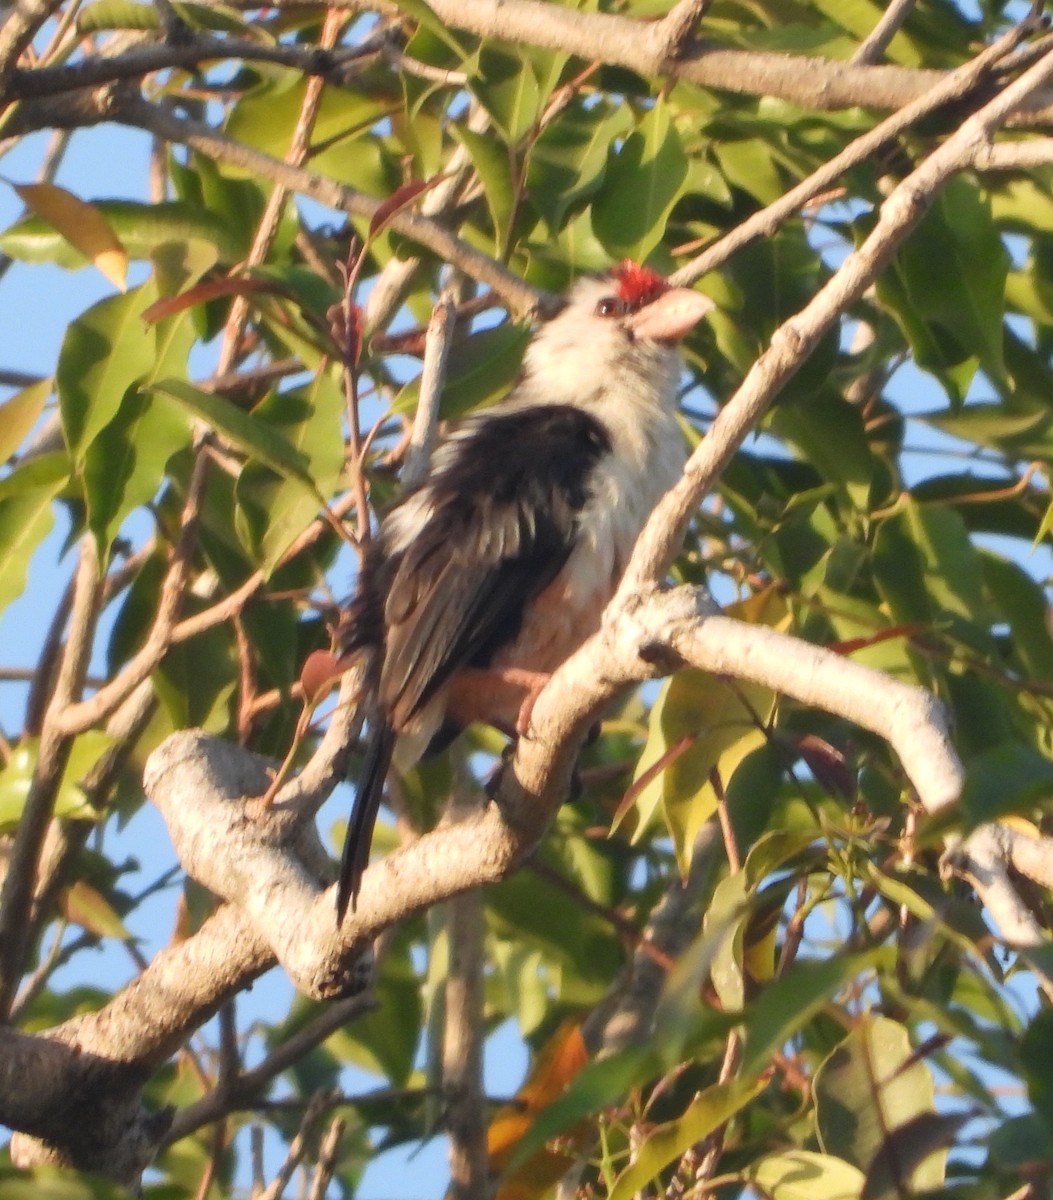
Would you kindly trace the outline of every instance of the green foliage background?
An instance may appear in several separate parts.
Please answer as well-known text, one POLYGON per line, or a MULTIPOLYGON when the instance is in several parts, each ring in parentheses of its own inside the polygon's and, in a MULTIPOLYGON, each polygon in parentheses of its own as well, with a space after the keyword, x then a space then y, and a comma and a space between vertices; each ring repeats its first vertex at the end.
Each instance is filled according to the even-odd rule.
MULTIPOLYGON (((690 1174, 692 1146, 712 1150, 711 1175, 726 1191, 823 1200, 930 1193, 999 1198, 1048 1173, 1053 1156, 1047 1015, 961 884, 939 879, 939 843, 918 830, 902 771, 887 746, 838 719, 734 682, 687 672, 628 701, 582 758, 583 793, 565 805, 531 868, 485 894, 487 1027, 513 1020, 534 1052, 608 996, 659 898, 691 861, 701 829, 725 798, 739 860, 711 851, 703 917, 667 981, 648 1043, 587 1066, 519 1147, 521 1161, 584 1114, 596 1135, 580 1141, 585 1183, 621 1198, 690 1174), (626 788, 676 748, 612 838, 605 834, 626 788), (745 1012, 745 1034, 728 1063, 728 1034, 745 1012)), ((290 557, 292 542, 349 488, 344 378, 327 333, 351 236, 366 237, 369 223, 290 202, 257 281, 239 370, 280 365, 271 378, 213 390, 187 365, 219 336, 233 301, 222 293, 143 323, 149 305, 226 276, 247 256, 272 183, 252 172, 179 146, 162 154, 166 198, 153 205, 84 194, 147 279, 85 310, 66 330, 51 379, 10 393, 0 409, 0 601, 14 601, 55 528, 70 547, 93 537, 111 578, 94 656, 117 678, 149 637, 203 425, 212 430, 222 459, 210 470, 182 616, 201 614, 262 573, 240 616, 172 644, 155 673, 150 722, 116 745, 101 725, 75 737, 55 808, 81 839, 38 934, 37 967, 54 943, 70 959, 104 939, 131 939, 138 901, 107 852, 107 830, 138 820, 142 761, 169 731, 196 724, 279 758, 289 747, 300 706, 290 696, 308 652, 325 647, 349 571, 330 528, 290 557), (62 437, 30 450, 28 438, 56 413, 62 437), (116 747, 122 766, 85 787, 116 747)), ((799 371, 694 522, 675 575, 711 586, 743 619, 776 626, 932 691, 948 704, 971 779, 960 826, 1007 817, 1045 829, 1052 772, 1053 656, 1046 597, 1053 409, 1053 171, 956 177, 879 282, 799 371)), ((341 86, 328 85, 312 133, 309 168, 375 199, 466 164, 453 222, 461 237, 536 286, 552 290, 628 255, 669 272, 805 176, 879 119, 865 107, 822 113, 766 96, 733 95, 447 28, 421 0, 400 0, 392 35, 401 55, 365 54, 341 86)), ((244 1180, 250 1120, 291 1138, 306 1100, 354 1063, 374 1074, 380 1093, 342 1097, 348 1127, 335 1177, 348 1194, 376 1144, 416 1143, 433 1133, 438 1113, 423 1047, 439 1030, 446 949, 441 916, 400 926, 383 956, 376 1010, 305 1053, 280 1081, 287 1107, 231 1114, 219 1137, 207 1126, 167 1150, 146 1194, 193 1196, 212 1160, 211 1197, 244 1180)), ((685 433, 694 441, 784 320, 800 308, 870 228, 888 185, 939 142, 960 114, 912 129, 810 207, 700 281, 718 310, 686 343, 685 433)), ((304 76, 283 65, 249 61, 149 77, 147 96, 215 123, 233 140, 283 158, 305 100, 304 76)), ((865 0, 716 1, 704 16, 704 36, 720 46, 846 59, 882 13, 865 0)), ((380 424, 366 464, 374 500, 397 489, 391 457, 416 398, 415 363, 396 338, 373 337, 358 375, 364 425, 380 424)), ((948 69, 1004 28, 1013 6, 920 0, 885 54, 895 65, 948 69)), ((442 404, 448 417, 494 401, 515 377, 524 332, 492 308, 453 352, 442 404)), ((189 4, 178 9, 192 29, 309 46, 319 35, 319 10, 276 6, 270 15, 189 4)), ((395 328, 407 331, 429 317, 443 264, 391 228, 370 239, 358 298, 392 260, 421 255, 395 328)), ((0 234, 0 251, 21 263, 85 267, 85 249, 31 210, 0 234)), ((0 834, 13 831, 37 766, 34 713, 9 730, 0 786, 0 834)), ((107 986, 58 987, 44 968, 42 985, 18 1013, 19 1027, 36 1032, 109 1000, 107 986)), ((190 1105, 216 1082, 208 1036, 149 1084, 153 1103, 190 1105)), ((86 39, 157 26, 151 5, 95 0, 74 15, 86 39)), ((406 808, 423 827, 440 813, 451 773, 441 761, 404 781, 406 808)), ((251 1034, 271 1049, 316 1018, 314 1006, 299 1000, 251 1034)), ((40 1176, 33 1194, 71 1195, 103 1186, 40 1176)), ((542 1195, 548 1183, 528 1169, 511 1195, 542 1195)), ((369 37, 372 17, 352 19, 343 44, 369 37)), ((644 19, 659 6, 627 0, 616 11, 644 19)), ((188 929, 206 903, 186 884, 188 929)))

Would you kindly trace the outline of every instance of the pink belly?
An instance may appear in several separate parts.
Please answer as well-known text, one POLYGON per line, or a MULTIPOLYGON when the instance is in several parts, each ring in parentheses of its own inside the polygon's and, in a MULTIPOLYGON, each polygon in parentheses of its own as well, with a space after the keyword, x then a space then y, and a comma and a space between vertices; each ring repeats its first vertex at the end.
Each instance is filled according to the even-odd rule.
POLYGON ((479 720, 510 733, 514 733, 525 703, 538 692, 550 675, 599 628, 601 615, 614 589, 594 588, 584 603, 569 596, 565 582, 559 577, 532 603, 517 639, 498 653, 489 669, 472 669, 459 672, 450 683, 445 713, 461 726, 479 720))

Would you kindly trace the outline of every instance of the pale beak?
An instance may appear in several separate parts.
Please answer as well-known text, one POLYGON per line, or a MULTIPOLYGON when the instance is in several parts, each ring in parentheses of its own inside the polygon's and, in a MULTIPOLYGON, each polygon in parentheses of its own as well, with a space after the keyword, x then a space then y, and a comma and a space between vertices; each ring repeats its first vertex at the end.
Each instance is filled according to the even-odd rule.
POLYGON ((714 302, 703 294, 687 288, 672 288, 626 319, 625 324, 637 337, 653 341, 672 344, 680 341, 698 322, 705 314, 714 308, 714 302))

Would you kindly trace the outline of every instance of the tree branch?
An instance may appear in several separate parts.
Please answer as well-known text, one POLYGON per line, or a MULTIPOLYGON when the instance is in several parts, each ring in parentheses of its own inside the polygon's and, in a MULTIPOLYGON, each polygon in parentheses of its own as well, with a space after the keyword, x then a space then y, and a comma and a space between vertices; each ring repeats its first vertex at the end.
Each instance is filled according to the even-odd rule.
POLYGON ((664 576, 684 541, 688 525, 701 502, 781 390, 836 321, 865 294, 924 215, 936 194, 952 176, 983 161, 995 130, 1032 94, 1053 75, 1053 51, 1048 53, 967 120, 895 188, 881 206, 875 226, 862 244, 852 252, 810 302, 775 331, 768 347, 754 363, 735 395, 724 405, 689 460, 681 479, 656 506, 638 542, 613 604, 616 608, 664 576))
POLYGON ((15 832, 0 896, 0 1013, 7 1014, 13 1001, 29 948, 30 914, 41 852, 73 742, 62 726, 63 716, 80 692, 87 668, 98 617, 99 595, 99 564, 94 539, 87 537, 82 542, 70 616, 70 627, 52 695, 44 717, 34 771, 19 823, 15 832))

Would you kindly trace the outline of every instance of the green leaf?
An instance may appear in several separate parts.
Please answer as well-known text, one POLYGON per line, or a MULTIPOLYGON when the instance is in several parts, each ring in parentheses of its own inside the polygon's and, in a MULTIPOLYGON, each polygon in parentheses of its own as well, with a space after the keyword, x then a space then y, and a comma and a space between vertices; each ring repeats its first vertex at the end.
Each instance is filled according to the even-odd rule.
POLYGON ((153 4, 139 3, 134 0, 98 0, 77 14, 77 30, 83 34, 119 29, 132 29, 142 31, 153 31, 159 28, 160 22, 156 8, 153 4))
MULTIPOLYGON (((506 323, 470 335, 451 349, 440 401, 442 419, 453 419, 493 403, 504 395, 515 381, 521 369, 523 353, 531 335, 528 326, 506 323)), ((392 406, 394 415, 413 412, 419 399, 419 377, 402 389, 392 406)))
MULTIPOLYGON (((82 34, 113 30, 129 29, 147 31, 158 30, 160 23, 155 6, 130 0, 95 0, 95 2, 78 12, 77 29, 82 34)), ((256 35, 259 40, 264 40, 263 32, 246 22, 236 9, 220 3, 192 3, 187 0, 179 0, 175 5, 177 13, 193 29, 201 28, 238 33, 243 36, 256 35)))
POLYGON ((647 1045, 622 1050, 606 1058, 589 1063, 576 1075, 564 1095, 544 1110, 523 1137, 509 1166, 509 1170, 514 1170, 550 1140, 584 1118, 594 1118, 596 1113, 620 1101, 629 1089, 645 1082, 656 1073, 659 1066, 647 1045))
POLYGON ((858 512, 868 512, 874 461, 859 408, 824 388, 807 401, 777 405, 773 410, 771 421, 774 433, 798 447, 805 459, 816 467, 824 477, 842 485, 858 512))
POLYGON ((743 960, 745 929, 750 919, 748 879, 745 872, 740 870, 730 874, 718 883, 706 912, 706 930, 721 929, 720 940, 713 957, 710 973, 713 988, 724 1011, 737 1011, 744 1007, 746 1000, 745 969, 743 960))
POLYGON ((1026 675, 1036 679, 1053 679, 1053 640, 1047 627, 1048 607, 1044 590, 1022 567, 991 553, 982 555, 983 572, 994 602, 1009 625, 1012 633, 1010 652, 1012 659, 1026 675))
POLYGON ((25 739, 12 749, 0 773, 0 832, 6 834, 12 832, 19 824, 28 794, 37 755, 38 741, 25 739))
POLYGON ((13 185, 26 206, 53 227, 65 240, 94 265, 110 282, 123 291, 126 284, 128 261, 127 251, 98 207, 84 201, 71 192, 52 183, 45 182, 26 185, 13 185))
POLYGON ((35 550, 51 530, 54 522, 53 500, 68 480, 68 462, 65 455, 55 454, 46 460, 27 463, 2 482, 0 489, 0 611, 23 592, 27 579, 29 563, 35 550), (49 468, 50 480, 22 491, 15 486, 20 476, 29 475, 40 476, 42 468, 49 468))
POLYGON ((132 941, 131 935, 112 906, 102 894, 82 880, 78 880, 67 892, 64 901, 65 914, 69 920, 99 937, 110 937, 123 941, 132 941))
MULTIPOLYGON (((727 792, 739 766, 766 742, 765 728, 774 710, 776 696, 768 689, 739 681, 729 681, 701 671, 680 671, 663 685, 649 715, 647 740, 633 776, 640 792, 635 798, 637 840, 660 804, 672 836, 682 871, 686 868, 699 829, 716 809, 717 796, 712 777, 714 771, 727 792)), ((788 615, 784 600, 772 589, 728 608, 728 615, 772 626, 784 625, 788 615)))
MULTIPOLYGON (((308 80, 298 73, 294 76, 283 75, 250 92, 236 105, 227 122, 226 133, 239 141, 279 158, 287 154, 295 136, 298 121, 303 110, 308 80)), ((336 163, 345 163, 342 153, 330 159, 331 151, 342 144, 347 145, 370 131, 378 121, 392 114, 395 106, 386 98, 361 92, 351 87, 325 89, 312 129, 312 169, 324 173, 330 173, 336 163)))
POLYGON ((765 1081, 736 1079, 723 1084, 713 1085, 698 1094, 679 1118, 659 1126, 648 1135, 636 1151, 633 1163, 619 1175, 609 1194, 609 1200, 626 1200, 644 1190, 648 1183, 657 1179, 662 1169, 722 1125, 765 1088, 765 1081))
POLYGON ((904 1195, 903 1184, 904 1179, 918 1179, 922 1191, 934 1192, 945 1183, 947 1151, 953 1145, 963 1126, 969 1123, 974 1114, 941 1114, 934 1112, 924 1112, 898 1126, 885 1139, 868 1170, 862 1200, 897 1200, 904 1195))
MULTIPOLYGON (((113 745, 113 739, 101 731, 88 731, 75 739, 56 794, 54 812, 57 817, 95 820, 98 814, 88 802, 80 783, 100 758, 113 745)), ((24 738, 12 750, 0 773, 0 830, 7 832, 14 828, 20 819, 36 768, 39 750, 39 738, 24 738)))
POLYGON ((67 1167, 37 1167, 13 1171, 6 1167, 0 1167, 0 1187, 6 1200, 128 1200, 128 1188, 85 1172, 75 1172, 67 1167))
POLYGON ((63 449, 29 457, 0 480, 0 500, 4 500, 27 496, 32 493, 61 486, 69 480, 71 467, 68 455, 63 449))
POLYGON ((423 29, 442 42, 454 52, 458 61, 462 61, 467 57, 467 53, 461 43, 445 23, 424 0, 397 0, 396 7, 416 20, 423 29))
POLYGON ((1053 1135, 1047 1122, 1036 1113, 1026 1113, 1006 1120, 987 1137, 987 1144, 990 1155, 1002 1167, 1013 1171, 1032 1170, 1037 1166, 1043 1170, 1053 1158, 1053 1135))
POLYGON ((467 149, 484 190, 484 194, 494 227, 496 252, 502 253, 507 243, 510 224, 516 208, 516 190, 511 171, 510 153, 507 147, 489 135, 474 132, 465 126, 454 128, 454 133, 467 149))
POLYGON ((747 1008, 741 1067, 742 1074, 749 1077, 769 1067, 772 1055, 807 1024, 830 1000, 838 989, 857 976, 873 962, 875 955, 840 953, 831 958, 819 960, 798 959, 789 971, 767 987, 759 999, 747 1008))
MULTIPOLYGON (((230 263, 242 256, 245 247, 221 216, 203 207, 182 201, 167 201, 155 204, 118 200, 99 200, 93 205, 106 220, 132 259, 146 259, 166 243, 203 242, 216 247, 222 260, 230 263)), ((0 234, 0 250, 19 261, 34 263, 51 262, 68 269, 78 269, 88 265, 89 259, 77 250, 53 228, 39 217, 25 217, 0 234)))
MULTIPOLYGON (((544 97, 533 69, 530 52, 524 47, 517 47, 515 54, 505 47, 486 42, 480 49, 477 60, 477 72, 470 77, 469 87, 489 113, 508 147, 514 147, 531 128, 539 115, 544 97)), ((463 126, 455 132, 461 134, 468 131, 463 126)))
POLYGON ((986 623, 981 562, 962 519, 958 513, 946 507, 916 503, 908 498, 895 513, 881 524, 875 538, 873 560, 875 580, 896 621, 935 623, 955 616, 979 633, 979 625, 986 623))
POLYGON ((970 824, 974 826, 1013 812, 1024 812, 1035 802, 1047 798, 1053 791, 1053 762, 1023 742, 1014 741, 1001 744, 970 760, 960 805, 970 824))
POLYGON ((858 1169, 839 1159, 805 1150, 791 1150, 784 1153, 763 1158, 748 1169, 747 1177, 767 1200, 856 1200, 861 1196, 865 1178, 858 1169))
POLYGON ((771 690, 758 685, 722 679, 705 671, 680 671, 664 684, 651 711, 647 741, 637 766, 635 778, 641 781, 665 756, 675 755, 653 779, 646 783, 636 800, 638 819, 633 840, 639 840, 656 808, 660 805, 673 838, 682 870, 689 864, 691 848, 700 829, 716 810, 717 795, 710 777, 715 770, 725 787, 742 761, 766 741, 765 726, 774 709, 776 697, 771 690))
POLYGON ((161 665, 152 677, 153 687, 166 708, 175 728, 198 727, 208 732, 223 735, 230 733, 231 715, 231 701, 239 681, 237 662, 232 633, 227 627, 216 627, 169 648, 161 665))
POLYGON ((528 163, 526 192, 553 234, 562 228, 567 213, 598 190, 606 172, 609 148, 627 135, 633 124, 627 107, 598 104, 588 109, 571 108, 558 119, 545 126, 532 149, 528 163))
POLYGON ((191 422, 161 398, 138 392, 129 392, 115 417, 90 444, 84 457, 83 478, 89 525, 103 551, 110 546, 125 518, 135 509, 153 498, 162 486, 166 465, 173 454, 190 443, 191 422))
POLYGON ((151 390, 174 401, 193 415, 200 418, 220 433, 244 453, 255 458, 282 477, 297 480, 318 496, 318 491, 311 476, 309 458, 291 444, 268 423, 256 420, 223 397, 205 392, 182 380, 167 379, 152 385, 151 390))
POLYGON ((271 393, 253 412, 253 421, 268 425, 289 447, 302 456, 314 485, 307 488, 300 479, 281 475, 262 463, 248 462, 236 481, 235 494, 239 507, 240 528, 253 554, 260 560, 263 571, 269 575, 293 541, 318 514, 320 494, 326 497, 335 489, 344 465, 344 446, 341 426, 343 407, 342 396, 328 375, 319 375, 306 393, 271 393))
POLYGON ((93 439, 115 416, 126 394, 148 375, 154 362, 154 339, 143 327, 141 314, 154 295, 153 290, 140 287, 97 303, 69 326, 60 351, 56 373, 56 387, 67 443, 76 461, 81 462, 93 439))
POLYGON ((642 262, 663 238, 668 215, 683 192, 688 173, 687 158, 665 101, 660 99, 649 109, 633 132, 610 156, 603 186, 593 202, 591 228, 613 258, 630 257, 642 262))
MULTIPOLYGON (((915 1058, 906 1027, 881 1016, 866 1015, 823 1062, 815 1075, 816 1125, 821 1149, 868 1172, 893 1132, 921 1115, 935 1113, 935 1085, 932 1073, 924 1061, 915 1058)), ((944 1183, 944 1155, 929 1157, 925 1163, 898 1180, 898 1194, 935 1188, 944 1183)))
POLYGON ((973 182, 959 175, 948 184, 920 225, 898 254, 893 268, 878 278, 878 295, 901 324, 919 365, 933 371, 950 387, 952 398, 961 403, 976 363, 995 379, 1004 379, 1003 332, 1008 256, 992 215, 990 202, 973 182))
POLYGON ((769 204, 779 197, 784 190, 783 177, 779 171, 770 143, 758 137, 733 137, 713 145, 712 151, 723 174, 730 184, 765 204, 769 204))

